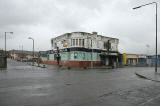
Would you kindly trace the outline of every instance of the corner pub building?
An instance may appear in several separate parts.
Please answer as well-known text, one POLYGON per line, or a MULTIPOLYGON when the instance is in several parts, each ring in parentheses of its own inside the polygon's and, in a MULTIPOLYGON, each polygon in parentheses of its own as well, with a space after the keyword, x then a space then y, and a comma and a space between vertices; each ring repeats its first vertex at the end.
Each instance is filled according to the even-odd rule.
POLYGON ((71 33, 66 33, 57 37, 51 39, 51 44, 53 52, 52 51, 53 55, 52 57, 54 58, 52 62, 54 64, 56 64, 68 67, 68 68, 77 67, 81 67, 85 68, 90 67, 109 66, 114 66, 115 68, 118 64, 119 59, 118 56, 119 54, 118 49, 118 45, 119 41, 117 38, 113 38, 100 35, 97 34, 97 32, 88 33, 84 32, 73 32, 71 33))

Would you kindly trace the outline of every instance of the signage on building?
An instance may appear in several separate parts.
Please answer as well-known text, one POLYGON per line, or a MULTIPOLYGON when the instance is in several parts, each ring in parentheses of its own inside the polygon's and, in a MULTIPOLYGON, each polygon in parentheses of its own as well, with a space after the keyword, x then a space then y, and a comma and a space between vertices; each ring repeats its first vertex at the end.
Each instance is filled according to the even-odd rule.
POLYGON ((113 55, 116 56, 118 54, 116 53, 109 53, 109 55, 113 55))
POLYGON ((138 58, 145 58, 147 57, 143 55, 139 55, 141 56, 138 56, 138 58))
POLYGON ((64 42, 63 47, 67 47, 67 44, 65 43, 64 42))
POLYGON ((74 52, 74 58, 76 59, 78 56, 78 52, 74 52))

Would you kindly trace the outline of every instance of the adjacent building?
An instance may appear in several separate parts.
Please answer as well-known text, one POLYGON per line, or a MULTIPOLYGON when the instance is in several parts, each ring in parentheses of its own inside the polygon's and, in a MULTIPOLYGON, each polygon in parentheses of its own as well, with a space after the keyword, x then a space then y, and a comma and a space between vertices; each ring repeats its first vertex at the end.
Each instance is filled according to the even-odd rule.
POLYGON ((136 54, 129 54, 123 53, 123 60, 124 64, 123 62, 124 65, 134 66, 138 64, 138 55, 136 54))
MULTIPOLYGON (((9 52, 8 50, 9 57, 12 59, 19 61, 28 60, 26 61, 32 60, 33 56, 33 52, 31 51, 17 50, 10 50, 9 52)), ((34 52, 35 56, 35 59, 37 57, 38 53, 39 52, 34 52)))
POLYGON ((90 67, 107 66, 112 66, 117 67, 119 60, 119 56, 118 47, 119 39, 115 38, 98 35, 97 32, 90 33, 84 32, 74 32, 70 33, 66 33, 57 37, 51 39, 51 43, 52 49, 48 54, 48 58, 47 61, 43 61, 45 64, 45 62, 49 64, 49 63, 54 64, 63 65, 69 67, 90 67))
POLYGON ((151 64, 151 60, 150 60, 149 56, 148 56, 145 54, 129 54, 123 53, 123 65, 130 66, 149 66, 147 65, 151 64))

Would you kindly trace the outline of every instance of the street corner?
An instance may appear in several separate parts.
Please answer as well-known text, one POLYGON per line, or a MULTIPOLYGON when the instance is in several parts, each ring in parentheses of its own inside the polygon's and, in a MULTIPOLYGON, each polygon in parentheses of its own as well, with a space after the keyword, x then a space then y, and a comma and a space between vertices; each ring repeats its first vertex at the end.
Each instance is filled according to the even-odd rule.
POLYGON ((156 73, 154 69, 151 69, 149 70, 135 71, 135 73, 138 77, 142 78, 153 81, 158 82, 160 82, 160 71, 159 69, 156 73))

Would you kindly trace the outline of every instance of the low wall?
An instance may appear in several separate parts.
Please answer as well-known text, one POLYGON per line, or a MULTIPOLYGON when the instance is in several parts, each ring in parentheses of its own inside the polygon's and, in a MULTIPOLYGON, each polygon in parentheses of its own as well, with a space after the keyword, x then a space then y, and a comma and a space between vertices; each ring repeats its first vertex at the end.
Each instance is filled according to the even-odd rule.
MULTIPOLYGON (((101 66, 101 62, 99 61, 92 61, 94 62, 88 61, 60 61, 59 65, 70 67, 91 67, 92 64, 94 68, 95 67, 101 66)), ((42 61, 43 64, 57 64, 57 61, 42 61)))

